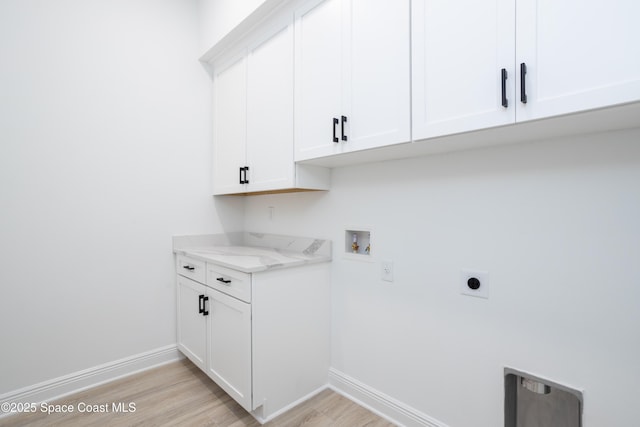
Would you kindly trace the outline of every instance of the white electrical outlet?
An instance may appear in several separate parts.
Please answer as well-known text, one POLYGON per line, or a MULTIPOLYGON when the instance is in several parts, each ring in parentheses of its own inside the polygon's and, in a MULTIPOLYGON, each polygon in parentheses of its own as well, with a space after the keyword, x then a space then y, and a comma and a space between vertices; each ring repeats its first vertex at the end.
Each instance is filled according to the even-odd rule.
POLYGON ((485 271, 466 269, 462 269, 460 277, 460 294, 467 295, 487 299, 489 298, 489 273, 485 271))
POLYGON ((392 282, 394 281, 393 270, 393 262, 391 261, 382 261, 381 264, 381 278, 383 281, 392 282))

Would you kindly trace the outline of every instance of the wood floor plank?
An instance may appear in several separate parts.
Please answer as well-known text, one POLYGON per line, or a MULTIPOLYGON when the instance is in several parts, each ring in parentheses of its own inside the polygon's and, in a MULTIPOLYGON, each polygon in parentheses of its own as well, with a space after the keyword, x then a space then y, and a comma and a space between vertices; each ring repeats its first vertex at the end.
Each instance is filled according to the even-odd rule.
MULTIPOLYGON (((0 427, 103 427, 195 426, 210 427, 259 427, 260 423, 256 420, 201 371, 187 359, 172 363, 73 394, 50 404, 57 405, 69 405, 74 408, 74 413, 51 413, 41 412, 18 414, 0 419, 0 427), (79 412, 77 408, 94 408, 105 412, 79 412), (117 412, 124 407, 129 412, 117 412)), ((268 427, 392 427, 392 424, 335 392, 327 389, 264 425, 268 427)))

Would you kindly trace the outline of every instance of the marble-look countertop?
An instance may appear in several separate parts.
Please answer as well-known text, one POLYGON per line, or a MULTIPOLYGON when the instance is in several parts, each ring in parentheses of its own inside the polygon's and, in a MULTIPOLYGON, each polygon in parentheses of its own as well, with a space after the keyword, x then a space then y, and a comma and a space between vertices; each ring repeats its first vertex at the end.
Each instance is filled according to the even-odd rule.
POLYGON ((293 267, 311 263, 331 261, 331 241, 327 240, 310 238, 246 232, 231 233, 173 237, 173 249, 174 253, 188 256, 199 260, 248 273, 254 273, 273 269, 293 267))

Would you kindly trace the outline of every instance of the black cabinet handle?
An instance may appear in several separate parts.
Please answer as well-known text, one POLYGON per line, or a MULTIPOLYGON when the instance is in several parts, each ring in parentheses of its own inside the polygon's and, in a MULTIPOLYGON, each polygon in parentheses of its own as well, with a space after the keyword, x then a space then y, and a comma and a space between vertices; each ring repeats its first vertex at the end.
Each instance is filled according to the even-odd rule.
POLYGON ((342 141, 347 141, 347 137, 345 134, 345 124, 347 121, 347 117, 345 116, 341 116, 341 137, 342 141))
POLYGON ((502 101, 502 106, 505 108, 509 107, 508 106, 508 101, 506 95, 506 89, 507 71, 504 67, 501 71, 501 81, 502 101))
POLYGON ((226 280, 222 277, 217 278, 216 280, 225 284, 227 284, 231 283, 231 280, 226 280))
POLYGON ((249 180, 247 178, 247 173, 246 173, 249 169, 248 165, 244 167, 240 167, 239 170, 239 183, 242 184, 248 184, 249 182, 249 180))
POLYGON ((209 297, 207 296, 203 296, 203 310, 202 314, 205 316, 209 315, 209 311, 206 308, 206 303, 209 299, 209 297))
POLYGON ((204 311, 204 305, 203 300, 205 296, 205 295, 200 294, 202 295, 199 295, 199 314, 202 314, 204 311))
POLYGON ((334 143, 338 143, 339 141, 338 137, 336 135, 336 127, 340 121, 336 118, 331 119, 333 120, 333 141, 334 143))
POLYGON ((526 86, 525 77, 527 72, 527 68, 525 63, 521 63, 520 66, 520 72, 521 90, 520 99, 523 104, 526 104, 527 102, 526 86))
POLYGON ((188 265, 183 265, 183 268, 187 270, 191 271, 195 270, 195 267, 188 265))

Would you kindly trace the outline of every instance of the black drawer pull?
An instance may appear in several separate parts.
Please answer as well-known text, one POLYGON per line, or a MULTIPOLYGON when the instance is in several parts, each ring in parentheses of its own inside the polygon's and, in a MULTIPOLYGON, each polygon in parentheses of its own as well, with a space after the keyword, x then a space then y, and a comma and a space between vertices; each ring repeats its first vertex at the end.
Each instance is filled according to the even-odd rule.
POLYGON ((202 314, 205 316, 209 315, 209 311, 206 308, 206 303, 209 299, 209 297, 207 296, 203 296, 203 310, 202 314))
POLYGON ((217 278, 216 280, 225 284, 227 284, 231 283, 231 280, 226 280, 222 277, 217 278))
POLYGON ((187 270, 191 271, 195 270, 195 267, 188 265, 184 265, 183 268, 187 270))
POLYGON ((339 121, 337 118, 333 118, 333 142, 338 144, 339 140, 336 134, 336 126, 338 125, 339 121))
POLYGON ((199 314, 202 314, 204 311, 204 305, 203 300, 205 296, 205 295, 200 294, 202 295, 199 295, 199 314))
POLYGON ((507 71, 504 67, 501 71, 501 81, 502 101, 502 106, 505 108, 509 107, 508 106, 508 101, 506 95, 506 81, 508 76, 507 75, 507 71))

